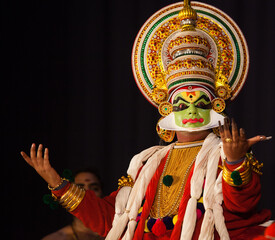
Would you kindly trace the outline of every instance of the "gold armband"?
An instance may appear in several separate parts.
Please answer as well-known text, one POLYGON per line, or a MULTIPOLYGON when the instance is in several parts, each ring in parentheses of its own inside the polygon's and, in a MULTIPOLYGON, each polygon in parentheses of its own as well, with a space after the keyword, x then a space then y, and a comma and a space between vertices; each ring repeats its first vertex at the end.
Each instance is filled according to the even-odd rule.
POLYGON ((129 175, 126 177, 122 176, 118 181, 118 189, 119 189, 125 186, 133 187, 134 183, 134 182, 131 176, 129 175))
POLYGON ((79 204, 80 204, 84 197, 86 192, 85 189, 78 187, 76 184, 72 183, 71 184, 68 190, 63 194, 59 200, 59 202, 63 208, 64 207, 67 211, 71 212, 76 209, 79 204))
POLYGON ((223 166, 223 175, 222 175, 225 182, 229 184, 230 186, 239 187, 240 187, 248 183, 251 179, 251 170, 249 161, 248 161, 245 159, 243 163, 237 168, 233 171, 232 172, 227 168, 225 164, 223 166), (238 171, 243 168, 245 170, 241 172, 238 171))

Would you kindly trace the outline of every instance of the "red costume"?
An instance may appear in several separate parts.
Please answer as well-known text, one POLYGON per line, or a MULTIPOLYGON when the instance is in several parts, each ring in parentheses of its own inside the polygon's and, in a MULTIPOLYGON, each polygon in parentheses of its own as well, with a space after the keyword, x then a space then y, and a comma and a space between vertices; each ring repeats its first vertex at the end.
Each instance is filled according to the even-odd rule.
MULTIPOLYGON (((240 188, 230 186, 225 182, 223 180, 223 192, 224 198, 223 209, 226 226, 229 232, 231 239, 252 239, 253 236, 260 235, 264 232, 264 227, 257 226, 270 218, 271 214, 270 210, 262 210, 261 212, 257 212, 256 207, 259 201, 261 193, 260 192, 261 188, 258 174, 254 173, 253 172, 251 181, 246 185, 240 188)), ((86 194, 84 198, 77 208, 71 213, 80 219, 88 227, 102 236, 106 236, 111 227, 115 211, 115 198, 118 191, 116 191, 103 199, 96 197, 93 191, 86 191, 86 194)), ((144 233, 144 225, 150 211, 155 195, 159 179, 162 172, 167 157, 162 160, 147 189, 145 198, 146 200, 143 206, 143 211, 133 239, 137 240, 141 239, 148 240, 175 239, 175 240, 180 238, 181 226, 185 211, 188 199, 190 198, 190 180, 193 172, 193 168, 189 174, 184 193, 180 203, 178 220, 173 230, 169 230, 162 236, 158 237, 151 233, 144 233)), ((194 233, 192 239, 198 239, 203 217, 197 221, 194 233)), ((56 196, 61 197, 69 187, 69 183, 65 187, 57 191, 52 191, 56 196)), ((236 165, 227 165, 228 168, 232 170, 239 166, 240 164, 236 165)), ((215 239, 219 239, 219 237, 215 232, 215 239)))
POLYGON ((256 207, 260 198, 260 181, 258 176, 260 164, 248 155, 242 160, 236 161, 231 159, 231 163, 222 162, 226 157, 222 147, 234 144, 236 148, 236 133, 220 138, 209 131, 221 125, 225 117, 221 114, 228 101, 233 101, 240 91, 245 81, 249 63, 248 49, 244 38, 240 30, 230 17, 210 5, 194 2, 191 7, 189 0, 184 0, 184 4, 180 3, 172 4, 160 10, 147 20, 138 34, 133 49, 132 66, 137 85, 146 98, 155 106, 163 117, 158 124, 157 130, 160 137, 167 142, 173 141, 175 133, 195 132, 208 133, 200 149, 194 154, 197 143, 181 146, 174 143, 165 147, 154 147, 144 151, 131 161, 128 171, 129 177, 121 180, 122 186, 128 186, 102 199, 96 197, 92 191, 84 192, 68 186, 52 193, 60 199, 61 205, 65 207, 74 215, 82 220, 85 225, 101 235, 113 240, 123 237, 136 240, 195 239, 234 239, 252 239, 252 236, 260 235, 264 229, 258 225, 270 219, 271 214, 267 209, 257 213, 256 207), (202 215, 197 217, 200 196, 203 196, 203 208, 202 215), (167 198, 168 211, 162 200, 167 198), (170 224, 164 221, 165 217, 170 218, 170 224), (152 228, 148 225, 150 220, 154 221, 152 228), (171 219, 176 216, 177 220, 171 223, 171 219), (217 166, 221 165, 222 171, 217 166), (134 187, 130 191, 129 186, 134 187))

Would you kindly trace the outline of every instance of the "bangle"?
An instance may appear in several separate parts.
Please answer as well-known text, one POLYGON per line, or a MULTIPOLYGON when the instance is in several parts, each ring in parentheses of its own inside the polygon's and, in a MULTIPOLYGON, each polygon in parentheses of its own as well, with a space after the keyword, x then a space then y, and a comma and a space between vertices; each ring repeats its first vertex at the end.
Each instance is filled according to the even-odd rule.
POLYGON ((85 195, 85 193, 86 193, 84 189, 81 190, 84 190, 80 192, 80 196, 77 198, 72 206, 69 207, 71 208, 67 211, 71 212, 75 210, 83 199, 85 195))
POLYGON ((250 181, 251 177, 251 170, 250 166, 249 161, 244 160, 244 162, 237 168, 233 171, 232 172, 227 168, 225 164, 224 163, 223 170, 223 174, 222 174, 224 181, 230 185, 231 186, 238 187, 242 186, 246 184, 250 181), (239 170, 243 168, 245 170, 241 172, 239 170))
POLYGON ((65 178, 61 178, 61 180, 59 184, 57 186, 53 187, 51 187, 48 183, 48 189, 52 191, 57 190, 57 188, 58 188, 62 185, 64 181, 68 181, 67 182, 69 181, 65 178))
POLYGON ((71 212, 72 211, 75 209, 75 205, 77 207, 80 202, 82 199, 82 195, 85 194, 85 191, 79 191, 78 190, 77 195, 74 196, 71 201, 68 202, 66 206, 67 210, 71 212))
POLYGON ((70 212, 76 209, 79 204, 80 204, 84 197, 86 192, 83 188, 78 187, 76 184, 72 183, 71 184, 69 188, 61 197, 59 201, 59 202, 63 208, 70 212))
POLYGON ((63 207, 63 205, 66 206, 67 206, 70 201, 73 200, 74 197, 78 190, 78 187, 74 184, 72 184, 68 191, 60 198, 60 203, 63 207))

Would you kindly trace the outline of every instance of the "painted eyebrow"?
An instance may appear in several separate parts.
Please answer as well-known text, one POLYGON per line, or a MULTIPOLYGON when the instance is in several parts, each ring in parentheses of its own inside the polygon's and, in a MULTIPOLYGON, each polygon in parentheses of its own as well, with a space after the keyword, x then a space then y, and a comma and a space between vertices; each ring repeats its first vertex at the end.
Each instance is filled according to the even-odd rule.
POLYGON ((203 95, 200 97, 200 98, 195 101, 195 103, 196 103, 202 99, 207 100, 205 101, 210 101, 210 100, 207 96, 203 95))
POLYGON ((175 104, 179 102, 181 100, 185 102, 186 103, 190 103, 188 102, 181 97, 180 96, 176 98, 173 102, 173 104, 175 104))
MULTIPOLYGON (((188 102, 181 97, 180 96, 176 98, 173 102, 173 104, 175 104, 179 102, 181 100, 185 102, 186 103, 190 103, 188 102)), ((202 99, 207 100, 205 101, 210 101, 210 100, 207 96, 203 95, 200 97, 200 98, 195 101, 195 103, 196 103, 202 99)))

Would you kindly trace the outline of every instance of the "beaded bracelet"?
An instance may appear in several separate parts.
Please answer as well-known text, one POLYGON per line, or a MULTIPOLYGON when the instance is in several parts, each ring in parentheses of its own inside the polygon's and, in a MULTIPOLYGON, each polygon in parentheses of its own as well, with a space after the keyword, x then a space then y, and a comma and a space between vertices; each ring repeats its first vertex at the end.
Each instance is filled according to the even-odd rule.
POLYGON ((64 181, 68 182, 69 181, 65 178, 61 178, 61 180, 59 184, 57 186, 53 187, 51 187, 48 183, 48 189, 52 191, 54 190, 58 190, 58 189, 64 182, 64 181))

